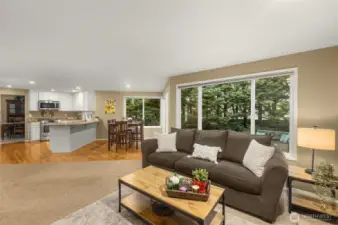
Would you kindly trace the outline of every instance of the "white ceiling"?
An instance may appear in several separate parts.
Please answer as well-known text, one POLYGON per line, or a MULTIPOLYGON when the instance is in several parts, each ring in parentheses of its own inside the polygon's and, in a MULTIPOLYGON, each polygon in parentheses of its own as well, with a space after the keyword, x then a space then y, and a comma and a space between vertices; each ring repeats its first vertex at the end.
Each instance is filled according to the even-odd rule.
POLYGON ((338 45, 338 0, 155 0, 15 0, 0 0, 0 87, 10 84, 15 88, 29 88, 48 89, 53 88, 59 91, 69 91, 79 84, 83 89, 98 90, 125 90, 124 83, 131 84, 130 91, 162 91, 169 76, 192 72, 310 50, 334 45, 338 45), (36 81, 35 86, 27 83, 31 80, 36 81))

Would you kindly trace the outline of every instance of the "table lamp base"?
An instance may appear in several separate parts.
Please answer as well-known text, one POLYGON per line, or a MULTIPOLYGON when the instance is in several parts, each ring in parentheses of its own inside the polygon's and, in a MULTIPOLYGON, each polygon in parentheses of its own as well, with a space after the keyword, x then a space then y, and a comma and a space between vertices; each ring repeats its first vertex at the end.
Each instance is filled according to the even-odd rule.
POLYGON ((313 175, 311 174, 315 171, 312 169, 305 169, 305 172, 311 175, 313 175))

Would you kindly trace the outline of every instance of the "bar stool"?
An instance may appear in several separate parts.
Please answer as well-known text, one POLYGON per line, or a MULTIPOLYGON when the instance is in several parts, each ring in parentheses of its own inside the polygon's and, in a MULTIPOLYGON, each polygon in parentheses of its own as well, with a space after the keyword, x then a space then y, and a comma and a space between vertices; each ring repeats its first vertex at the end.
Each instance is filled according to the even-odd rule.
POLYGON ((126 121, 118 121, 117 124, 117 128, 116 137, 117 135, 116 149, 121 148, 122 148, 122 145, 124 145, 126 150, 127 150, 129 144, 130 146, 130 131, 128 129, 128 122, 126 121))
POLYGON ((138 122, 132 127, 134 127, 136 128, 131 131, 131 138, 132 142, 136 145, 136 149, 138 149, 138 144, 144 140, 144 126, 143 122, 138 122))
POLYGON ((117 134, 116 119, 111 119, 113 120, 108 120, 108 151, 112 150, 111 149, 111 146, 115 144, 116 144, 117 135, 115 134, 117 134))

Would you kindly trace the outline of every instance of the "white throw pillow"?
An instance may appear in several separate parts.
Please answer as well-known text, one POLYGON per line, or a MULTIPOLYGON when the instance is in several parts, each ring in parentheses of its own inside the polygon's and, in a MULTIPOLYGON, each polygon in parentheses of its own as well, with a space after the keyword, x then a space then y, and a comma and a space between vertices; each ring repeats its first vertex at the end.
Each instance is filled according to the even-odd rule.
POLYGON ((158 149, 155 151, 158 152, 177 152, 176 145, 176 133, 167 134, 155 133, 156 139, 157 137, 158 145, 158 149))
POLYGON ((268 160, 270 160, 273 155, 275 151, 275 147, 266 146, 259 143, 255 140, 252 140, 245 154, 243 161, 243 165, 254 173, 257 177, 261 177, 262 176, 264 171, 264 167, 268 160))
POLYGON ((199 158, 211 161, 217 164, 218 164, 217 160, 217 156, 219 152, 223 152, 222 151, 220 147, 213 147, 204 145, 196 144, 195 142, 194 146, 194 150, 192 154, 192 157, 197 158, 199 158))

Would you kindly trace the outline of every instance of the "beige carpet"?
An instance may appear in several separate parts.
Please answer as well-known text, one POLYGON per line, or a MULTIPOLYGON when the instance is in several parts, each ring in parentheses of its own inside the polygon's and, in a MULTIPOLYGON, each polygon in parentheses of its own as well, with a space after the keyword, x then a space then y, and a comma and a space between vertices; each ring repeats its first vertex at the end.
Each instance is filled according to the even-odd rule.
MULTIPOLYGON (((132 161, 124 160, 122 161, 92 162, 68 163, 54 163, 38 165, 0 165, 0 225, 47 225, 59 220, 88 205, 99 200, 117 190, 117 178, 141 168, 141 161, 132 161)), ((227 207, 227 212, 242 219, 258 225, 268 224, 259 219, 227 207)), ((283 215, 278 218, 276 224, 281 225, 287 225, 292 224, 289 219, 289 215, 286 211, 283 215)), ((325 224, 317 220, 302 217, 299 225, 304 225, 325 224)))
POLYGON ((48 225, 87 205, 92 203, 117 190, 117 178, 141 168, 141 161, 132 161, 124 160, 122 161, 92 162, 82 163, 56 163, 36 165, 0 165, 0 225, 48 225))
MULTIPOLYGON (((130 212, 123 208, 120 214, 118 211, 118 191, 116 191, 102 199, 73 213, 65 218, 58 221, 51 225, 145 225, 141 220, 136 217, 130 212)), ((236 216, 226 210, 226 225, 256 225, 245 219, 236 216)), ((181 214, 176 212, 171 216, 177 221, 179 221, 179 224, 190 225, 198 225, 198 223, 189 219, 181 214)), ((135 191, 124 186, 122 186, 122 197, 127 196, 135 191)), ((215 210, 221 213, 223 209, 219 203, 215 210)), ((164 222, 164 224, 172 224, 169 222, 164 222)))

